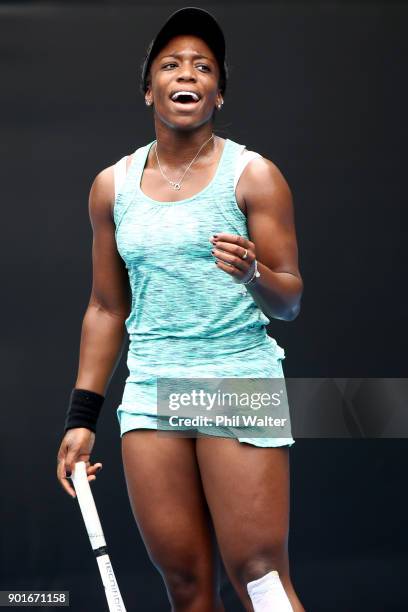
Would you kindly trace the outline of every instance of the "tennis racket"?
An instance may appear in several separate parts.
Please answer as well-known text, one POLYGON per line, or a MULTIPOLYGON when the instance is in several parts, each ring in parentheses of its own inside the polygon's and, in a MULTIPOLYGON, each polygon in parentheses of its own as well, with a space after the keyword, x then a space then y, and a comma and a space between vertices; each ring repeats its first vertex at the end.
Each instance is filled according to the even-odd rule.
POLYGON ((124 605, 110 560, 107 549, 106 543, 87 475, 85 461, 80 461, 75 463, 74 469, 71 475, 71 479, 74 485, 85 526, 97 561, 105 592, 110 612, 127 612, 124 605))

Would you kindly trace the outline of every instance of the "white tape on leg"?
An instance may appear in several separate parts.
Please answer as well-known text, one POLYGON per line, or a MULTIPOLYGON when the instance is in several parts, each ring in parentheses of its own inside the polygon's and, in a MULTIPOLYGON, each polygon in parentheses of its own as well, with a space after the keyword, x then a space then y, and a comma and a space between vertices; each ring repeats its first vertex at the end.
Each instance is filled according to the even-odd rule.
POLYGON ((256 580, 247 583, 247 590, 255 612, 293 612, 292 606, 280 580, 278 572, 274 570, 256 580))

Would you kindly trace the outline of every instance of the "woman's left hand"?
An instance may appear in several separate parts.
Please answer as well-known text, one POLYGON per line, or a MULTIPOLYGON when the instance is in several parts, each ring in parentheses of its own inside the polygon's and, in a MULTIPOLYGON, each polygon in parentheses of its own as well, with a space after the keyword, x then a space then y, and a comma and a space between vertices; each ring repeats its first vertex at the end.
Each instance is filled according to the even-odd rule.
POLYGON ((236 283, 241 283, 246 282, 250 279, 254 272, 256 255, 254 243, 243 236, 224 233, 217 233, 217 238, 211 237, 210 241, 213 245, 212 253, 216 259, 216 266, 230 275, 236 283), (244 254, 247 249, 247 257, 242 260, 244 254))

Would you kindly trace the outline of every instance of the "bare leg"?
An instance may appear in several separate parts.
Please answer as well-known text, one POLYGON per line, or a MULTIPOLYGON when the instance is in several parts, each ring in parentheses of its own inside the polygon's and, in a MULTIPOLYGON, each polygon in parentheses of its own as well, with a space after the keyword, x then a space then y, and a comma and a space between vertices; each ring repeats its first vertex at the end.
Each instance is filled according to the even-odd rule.
POLYGON ((223 612, 224 608, 220 599, 217 548, 211 519, 203 491, 196 459, 194 438, 175 438, 159 436, 156 431, 139 429, 125 433, 122 439, 122 457, 129 498, 134 516, 151 561, 163 577, 173 612, 223 612))
POLYGON ((197 438, 196 449, 198 462, 207 501, 209 506, 226 571, 247 612, 253 612, 253 607, 246 588, 248 582, 260 578, 272 570, 277 570, 286 593, 295 612, 306 612, 297 596, 290 578, 288 550, 289 502, 289 456, 288 447, 263 448, 240 442, 232 438, 217 438, 203 437, 197 438))

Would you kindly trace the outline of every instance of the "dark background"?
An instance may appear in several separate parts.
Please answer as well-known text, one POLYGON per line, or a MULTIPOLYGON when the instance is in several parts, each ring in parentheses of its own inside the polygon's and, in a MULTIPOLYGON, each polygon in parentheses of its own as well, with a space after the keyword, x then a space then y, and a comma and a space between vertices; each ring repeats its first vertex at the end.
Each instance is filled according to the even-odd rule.
MULTIPOLYGON (((103 590, 77 503, 65 494, 56 480, 56 460, 69 393, 76 378, 81 323, 89 298, 91 279, 91 229, 88 216, 88 192, 97 172, 155 138, 152 118, 139 91, 139 67, 149 42, 169 14, 185 4, 172 2, 137 4, 116 2, 70 3, 0 3, 2 247, 1 437, 0 454, 0 589, 69 590, 73 611, 107 610, 103 590)), ((268 330, 286 350, 285 375, 296 377, 403 377, 407 376, 406 273, 404 245, 406 241, 407 113, 406 74, 408 7, 401 3, 271 3, 199 4, 215 13, 226 33, 230 77, 224 105, 214 132, 239 142, 276 162, 293 191, 301 271, 305 285, 301 315, 291 323, 274 320, 268 330)), ((297 440, 291 451, 291 564, 293 583, 308 612, 407 611, 406 439, 297 440)), ((119 429, 115 413, 127 373, 124 357, 114 376, 99 424, 93 459, 105 465, 92 488, 127 611, 158 611, 170 609, 163 581, 148 558, 129 506, 121 461, 119 429)), ((228 612, 243 610, 225 576, 222 595, 228 612)))

